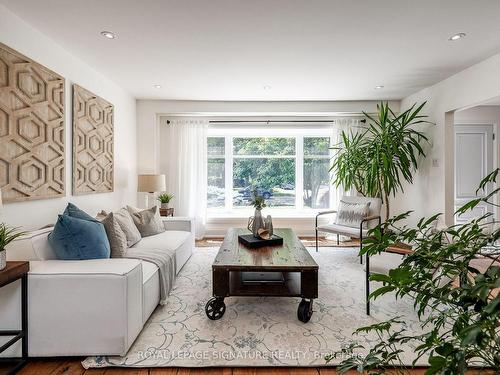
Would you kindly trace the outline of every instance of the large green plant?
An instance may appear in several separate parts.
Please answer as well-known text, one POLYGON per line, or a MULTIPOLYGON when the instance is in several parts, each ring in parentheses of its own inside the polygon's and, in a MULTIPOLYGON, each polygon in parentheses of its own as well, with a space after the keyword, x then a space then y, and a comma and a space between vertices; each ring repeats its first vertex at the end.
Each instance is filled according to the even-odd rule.
MULTIPOLYGON (((350 369, 357 369, 360 373, 381 374, 389 367, 402 366, 399 373, 406 373, 406 367, 400 358, 401 346, 415 343, 417 358, 428 357, 429 368, 425 374, 463 374, 472 366, 492 368, 495 374, 500 374, 500 295, 497 290, 500 286, 500 251, 490 245, 500 238, 499 221, 495 221, 490 213, 466 223, 438 230, 433 227, 438 215, 420 220, 415 228, 401 227, 400 222, 410 214, 406 213, 390 219, 387 223, 392 230, 387 232, 378 226, 364 242, 362 254, 376 255, 385 250, 387 246, 401 241, 414 244, 414 253, 406 257, 400 266, 390 271, 388 275, 372 274, 370 280, 382 282, 383 286, 373 292, 369 298, 374 299, 381 295, 392 292, 399 298, 407 295, 413 300, 423 333, 419 334, 408 332, 400 318, 395 317, 387 321, 358 329, 357 333, 376 332, 380 341, 370 349, 366 357, 352 356, 340 364, 339 368, 342 374, 350 369), (484 263, 480 268, 478 261, 484 263)), ((485 197, 472 200, 457 211, 457 215, 463 214, 483 202, 493 206, 500 189, 496 188, 485 197)), ((489 184, 496 182, 499 172, 498 168, 481 182, 480 189, 484 189, 489 184)), ((341 351, 344 356, 364 347, 353 344, 341 351)))
POLYGON ((347 190, 354 188, 362 195, 373 197, 381 197, 386 206, 386 219, 390 218, 390 195, 394 196, 399 191, 403 191, 403 184, 412 182, 414 173, 418 167, 418 157, 426 157, 422 144, 429 141, 424 133, 416 129, 417 124, 429 123, 426 116, 420 114, 426 102, 418 106, 414 104, 411 108, 399 114, 394 113, 387 103, 382 102, 377 107, 377 117, 364 112, 367 122, 367 128, 359 132, 350 131, 341 133, 341 143, 335 147, 336 152, 331 169, 334 175, 334 183, 337 187, 341 186, 347 190))

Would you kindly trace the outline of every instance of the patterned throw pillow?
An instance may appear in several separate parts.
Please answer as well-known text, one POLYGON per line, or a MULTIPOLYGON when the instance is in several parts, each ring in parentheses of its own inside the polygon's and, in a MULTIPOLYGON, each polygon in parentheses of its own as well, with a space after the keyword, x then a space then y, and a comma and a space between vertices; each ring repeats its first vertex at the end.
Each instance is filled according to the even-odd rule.
POLYGON ((127 238, 125 233, 122 229, 119 222, 116 218, 113 212, 108 214, 103 217, 103 211, 97 215, 103 225, 104 225, 109 242, 110 243, 111 255, 112 258, 116 258, 123 257, 128 247, 127 242, 127 238))
POLYGON ((359 228, 362 220, 368 216, 370 206, 370 202, 364 203, 358 203, 348 202, 341 200, 334 224, 356 228, 359 228))

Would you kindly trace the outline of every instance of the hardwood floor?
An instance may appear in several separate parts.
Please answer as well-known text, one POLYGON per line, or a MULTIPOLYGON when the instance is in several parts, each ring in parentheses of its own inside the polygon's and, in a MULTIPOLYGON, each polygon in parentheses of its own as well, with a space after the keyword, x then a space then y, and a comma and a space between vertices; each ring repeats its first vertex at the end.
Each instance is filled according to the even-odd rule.
MULTIPOLYGON (((65 360, 36 360, 31 362, 18 373, 21 375, 122 375, 336 375, 339 373, 333 368, 285 368, 281 367, 267 368, 146 368, 142 369, 126 368, 113 368, 93 369, 85 370, 81 365, 79 359, 65 360)), ((410 375, 424 375, 425 369, 411 370, 410 375)), ((348 373, 350 375, 359 374, 353 371, 348 373)), ((0 367, 0 374, 5 374, 0 367)), ((396 374, 396 371, 391 373, 396 374)))

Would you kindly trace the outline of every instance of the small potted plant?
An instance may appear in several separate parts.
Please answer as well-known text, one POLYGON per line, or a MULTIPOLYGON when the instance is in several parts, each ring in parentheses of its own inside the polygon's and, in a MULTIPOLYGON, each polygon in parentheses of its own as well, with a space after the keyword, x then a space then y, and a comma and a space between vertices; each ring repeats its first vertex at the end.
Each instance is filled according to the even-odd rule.
POLYGON ((167 209, 169 206, 170 201, 173 199, 174 195, 172 194, 166 193, 162 193, 164 194, 159 195, 157 199, 159 200, 161 204, 161 208, 167 209))
POLYGON ((0 223, 0 270, 3 270, 6 266, 6 246, 11 242, 17 238, 25 234, 25 232, 18 231, 18 228, 12 228, 3 223, 0 223))

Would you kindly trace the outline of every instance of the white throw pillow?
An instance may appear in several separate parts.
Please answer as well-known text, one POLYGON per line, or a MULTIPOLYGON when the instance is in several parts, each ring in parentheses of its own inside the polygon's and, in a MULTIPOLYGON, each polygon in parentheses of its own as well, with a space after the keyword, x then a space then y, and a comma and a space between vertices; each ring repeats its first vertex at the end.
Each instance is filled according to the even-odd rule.
MULTIPOLYGON (((362 220, 369 215, 370 202, 364 203, 358 203, 348 202, 341 200, 334 224, 356 228, 359 228, 362 220)), ((364 223, 364 228, 366 228, 366 223, 364 223)))

